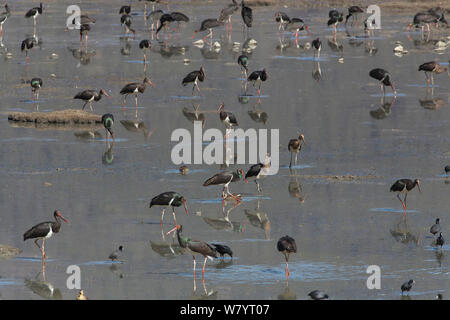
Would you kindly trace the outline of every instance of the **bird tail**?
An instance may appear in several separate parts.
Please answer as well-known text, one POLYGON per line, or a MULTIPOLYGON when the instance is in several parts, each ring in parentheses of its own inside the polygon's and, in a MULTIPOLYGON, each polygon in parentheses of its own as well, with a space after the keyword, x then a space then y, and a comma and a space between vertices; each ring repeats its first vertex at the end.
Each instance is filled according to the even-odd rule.
POLYGON ((213 181, 214 177, 212 177, 208 179, 203 183, 203 186, 207 186, 211 185, 211 184, 213 181))
POLYGON ((218 244, 212 243, 211 245, 215 247, 216 251, 221 255, 223 255, 227 254, 231 257, 233 257, 233 253, 230 247, 229 247, 225 245, 218 244))

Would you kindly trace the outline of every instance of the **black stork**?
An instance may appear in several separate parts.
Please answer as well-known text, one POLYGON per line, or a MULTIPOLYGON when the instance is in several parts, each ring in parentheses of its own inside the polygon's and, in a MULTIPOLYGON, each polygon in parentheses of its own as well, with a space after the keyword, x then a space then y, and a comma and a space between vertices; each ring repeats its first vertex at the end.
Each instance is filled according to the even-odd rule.
POLYGON ((313 40, 311 44, 314 50, 314 57, 315 57, 317 53, 317 58, 321 57, 320 56, 320 52, 322 47, 322 43, 319 38, 315 38, 317 39, 313 40))
POLYGON ((441 231, 440 220, 438 217, 435 221, 435 224, 430 227, 430 233, 434 234, 432 235, 434 236, 441 231))
POLYGON ((232 32, 232 15, 239 10, 239 6, 237 0, 232 0, 232 3, 222 9, 220 13, 220 17, 219 20, 223 21, 227 21, 226 26, 226 31, 232 32))
POLYGON ((69 222, 61 214, 59 210, 55 210, 53 215, 55 220, 54 222, 50 221, 40 223, 34 226, 30 229, 24 233, 23 238, 25 242, 28 239, 35 239, 35 243, 41 251, 43 262, 46 258, 45 249, 45 240, 50 238, 54 233, 59 233, 61 226, 61 219, 67 223, 69 222), (40 247, 37 240, 43 240, 40 247))
POLYGON ((308 293, 308 295, 312 300, 326 300, 330 297, 326 293, 320 290, 315 290, 308 293))
MULTIPOLYGON (((94 24, 96 23, 96 19, 87 15, 80 15, 80 25, 87 24, 94 24)), ((75 17, 72 21, 72 24, 76 25, 76 19, 75 17)))
POLYGON ((424 71, 426 78, 427 84, 430 84, 430 79, 429 74, 431 74, 431 84, 433 87, 434 83, 434 79, 433 74, 439 74, 445 72, 447 73, 450 78, 450 73, 448 69, 448 67, 442 67, 439 63, 435 61, 431 61, 423 64, 419 66, 418 71, 424 71))
POLYGON ((275 15, 275 21, 278 22, 279 22, 279 30, 283 30, 285 29, 285 25, 289 23, 290 22, 290 18, 289 17, 286 13, 282 12, 276 12, 275 15))
POLYGON ((147 49, 150 54, 151 48, 151 41, 147 39, 143 39, 145 40, 141 40, 139 44, 139 48, 143 51, 144 61, 144 65, 146 62, 146 51, 147 49))
POLYGON ((298 35, 299 31, 300 31, 306 30, 309 36, 310 34, 309 27, 305 24, 303 20, 299 18, 293 18, 289 20, 289 21, 286 25, 285 29, 289 31, 290 32, 294 32, 295 30, 295 38, 298 39, 298 35))
POLYGON ((148 84, 153 87, 154 87, 154 83, 147 77, 145 77, 142 83, 130 83, 126 85, 121 89, 120 94, 125 96, 124 97, 122 104, 122 108, 124 108, 127 96, 130 94, 134 94, 135 96, 136 109, 137 111, 138 105, 137 96, 139 93, 143 94, 146 88, 147 83, 148 84))
POLYGON ((188 74, 184 77, 182 81, 182 85, 185 86, 189 83, 194 83, 192 90, 192 96, 194 93, 194 89, 197 88, 198 92, 199 93, 200 93, 200 89, 198 85, 198 81, 203 82, 205 78, 205 70, 203 66, 198 70, 194 71, 193 71, 188 74))
POLYGON ((88 32, 91 30, 90 25, 91 24, 82 24, 80 27, 80 47, 82 44, 82 39, 84 34, 86 40, 85 41, 86 46, 87 48, 88 40, 88 32))
POLYGON ((423 34, 425 25, 427 26, 427 31, 429 32, 431 31, 430 26, 431 23, 436 24, 439 22, 439 18, 436 14, 428 12, 420 12, 415 15, 413 19, 413 23, 407 25, 407 31, 410 31, 412 27, 418 28, 421 27, 422 34, 423 34))
POLYGON ((404 210, 405 210, 404 214, 404 218, 406 215, 406 200, 408 192, 415 188, 417 186, 419 190, 419 192, 422 192, 420 186, 420 182, 417 178, 413 181, 410 179, 400 179, 395 182, 390 188, 390 192, 395 192, 397 193, 397 197, 401 202, 404 210), (400 193, 404 194, 404 198, 403 201, 400 197, 400 193))
POLYGON ((161 10, 153 10, 146 17, 148 21, 150 19, 152 23, 151 26, 152 35, 154 30, 155 32, 155 22, 156 24, 156 30, 159 26, 159 23, 161 16, 165 13, 161 10))
POLYGON ((409 294, 409 292, 411 289, 413 284, 415 284, 415 281, 412 279, 402 284, 401 288, 402 294, 402 296, 405 291, 409 294))
POLYGON ((121 15, 129 15, 131 12, 131 5, 124 5, 120 7, 119 14, 121 15))
POLYGON ((162 229, 163 218, 165 213, 166 208, 170 206, 172 209, 173 216, 175 225, 177 225, 175 212, 173 207, 179 207, 182 205, 184 206, 186 215, 188 215, 188 210, 186 206, 186 200, 183 196, 176 192, 172 191, 168 191, 160 194, 154 197, 151 201, 149 207, 156 206, 162 206, 163 208, 160 223, 162 229))
POLYGON ((245 5, 244 0, 242 0, 241 5, 242 9, 241 10, 241 15, 244 23, 244 27, 243 32, 245 29, 246 26, 247 28, 247 32, 250 30, 248 29, 252 27, 253 18, 252 9, 249 7, 245 5))
POLYGON ((224 258, 224 255, 228 254, 231 258, 233 257, 233 253, 230 247, 226 245, 214 243, 211 243, 212 247, 213 245, 215 249, 220 256, 220 257, 224 258))
POLYGON ((243 54, 239 56, 237 62, 240 67, 242 73, 244 74, 245 80, 247 80, 248 76, 248 63, 249 59, 247 55, 243 54))
POLYGON ((138 0, 140 1, 144 1, 144 11, 146 12, 147 7, 147 3, 145 2, 152 2, 152 10, 153 12, 155 8, 155 4, 158 3, 165 4, 167 8, 168 11, 169 9, 169 3, 168 1, 158 0, 138 0))
POLYGON ((104 89, 102 89, 98 92, 94 90, 85 90, 76 94, 73 99, 79 99, 84 101, 85 102, 83 105, 82 109, 83 111, 87 103, 89 103, 91 111, 93 111, 92 105, 92 101, 99 101, 102 97, 104 95, 110 98, 110 97, 104 89))
POLYGON ((297 252, 297 248, 295 240, 291 237, 287 235, 285 236, 280 238, 277 243, 277 248, 279 252, 283 253, 286 263, 286 278, 288 278, 290 274, 288 265, 289 257, 291 253, 295 253, 297 252))
POLYGON ((192 37, 192 41, 194 41, 194 39, 195 35, 199 32, 202 32, 208 30, 209 32, 206 36, 202 38, 203 42, 205 42, 206 38, 209 36, 212 42, 212 37, 213 33, 212 29, 223 25, 225 23, 224 22, 218 19, 207 19, 203 21, 202 21, 200 29, 195 30, 192 37))
POLYGON ((198 254, 202 255, 204 258, 202 273, 202 278, 204 281, 204 277, 207 259, 217 258, 218 251, 214 245, 201 241, 191 239, 188 237, 182 237, 181 235, 182 229, 182 225, 178 225, 166 234, 176 231, 179 245, 186 250, 191 254, 192 254, 194 266, 193 268, 194 276, 194 282, 195 280, 196 262, 195 255, 198 254))
POLYGON ((35 38, 31 37, 30 38, 26 38, 26 39, 22 41, 21 45, 21 49, 22 53, 24 50, 26 54, 26 60, 28 64, 29 62, 29 60, 28 51, 32 49, 37 43, 35 38))
POLYGON ((125 34, 127 34, 130 32, 132 32, 135 37, 136 32, 132 27, 131 29, 132 22, 132 18, 130 15, 126 14, 125 14, 121 16, 121 23, 125 28, 125 34))
POLYGON ((43 83, 42 79, 40 78, 32 78, 30 82, 30 84, 33 97, 34 95, 34 100, 37 101, 39 96, 39 89, 42 87, 43 83))
POLYGON ((169 27, 170 23, 174 22, 175 20, 170 13, 166 13, 161 16, 159 22, 160 24, 156 31, 156 37, 158 40, 158 34, 161 30, 164 27, 168 34, 169 39, 170 37, 170 29, 169 27))
POLYGON ((332 25, 333 25, 334 30, 334 34, 338 33, 337 32, 337 25, 343 21, 343 13, 333 9, 329 11, 329 19, 327 23, 328 28, 329 27, 332 25))
POLYGON ((254 180, 257 186, 257 189, 259 193, 262 192, 262 189, 259 184, 258 181, 260 178, 263 171, 263 169, 267 167, 266 165, 262 163, 258 163, 251 166, 249 170, 247 172, 245 176, 245 177, 248 181, 250 178, 254 178, 256 180, 254 180))
POLYGON ((4 7, 6 11, 1 13, 0 14, 0 38, 4 37, 3 36, 3 25, 7 20, 10 16, 10 9, 7 3, 4 7))
POLYGON ((292 166, 292 158, 294 152, 295 154, 295 165, 297 165, 297 160, 298 154, 300 151, 302 147, 302 145, 306 143, 305 140, 304 135, 302 134, 300 134, 298 138, 299 139, 291 139, 288 144, 288 149, 291 153, 290 163, 289 168, 293 167, 292 166))
POLYGON ((119 249, 114 250, 108 257, 112 262, 117 261, 115 260, 120 261, 119 259, 121 255, 123 250, 123 246, 121 245, 117 248, 119 249))
POLYGON ((348 20, 351 16, 352 17, 352 21, 351 25, 352 27, 355 21, 357 26, 358 16, 358 14, 363 13, 364 11, 361 7, 357 6, 352 6, 348 8, 348 14, 346 17, 345 21, 345 25, 347 25, 348 20))
POLYGON ((36 18, 43 13, 43 5, 41 2, 39 7, 35 7, 27 11, 25 15, 25 18, 31 18, 31 16, 34 20, 34 25, 36 28, 36 18))
POLYGON ((257 91, 259 97, 260 95, 261 90, 260 92, 262 82, 265 82, 268 78, 268 74, 265 68, 261 71, 256 71, 252 72, 248 78, 248 81, 252 81, 253 87, 257 88, 255 86, 256 83, 260 83, 259 84, 257 91))
POLYGON ((222 102, 219 107, 217 111, 219 114, 220 119, 224 125, 225 125, 226 129, 230 129, 235 126, 238 126, 237 120, 234 114, 230 112, 224 111, 224 103, 222 102))
POLYGON ((436 245, 441 247, 441 250, 445 242, 445 239, 443 237, 441 232, 440 231, 438 238, 436 240, 436 245))
POLYGON ((188 16, 180 12, 171 12, 171 15, 174 20, 174 22, 177 22, 177 28, 179 32, 181 30, 180 25, 183 22, 187 23, 187 22, 191 21, 190 20, 188 16))
POLYGON ((216 174, 210 178, 206 180, 203 184, 203 186, 218 185, 223 185, 222 194, 222 202, 224 205, 226 195, 229 195, 239 202, 242 201, 238 197, 232 194, 229 190, 229 184, 232 182, 238 182, 242 177, 247 184, 248 182, 244 176, 244 173, 242 169, 238 169, 234 172, 224 171, 216 174))
POLYGON ((385 94, 385 86, 390 86, 392 89, 395 96, 396 96, 397 92, 396 93, 395 87, 391 80, 391 76, 389 72, 383 69, 379 68, 374 68, 376 69, 372 69, 369 73, 369 76, 379 81, 380 83, 382 93, 383 97, 385 94))
POLYGON ((109 114, 104 114, 102 117, 102 123, 105 128, 106 132, 106 141, 108 141, 108 134, 111 135, 111 136, 114 142, 114 134, 112 130, 112 127, 114 123, 114 117, 112 114, 108 113, 109 114))

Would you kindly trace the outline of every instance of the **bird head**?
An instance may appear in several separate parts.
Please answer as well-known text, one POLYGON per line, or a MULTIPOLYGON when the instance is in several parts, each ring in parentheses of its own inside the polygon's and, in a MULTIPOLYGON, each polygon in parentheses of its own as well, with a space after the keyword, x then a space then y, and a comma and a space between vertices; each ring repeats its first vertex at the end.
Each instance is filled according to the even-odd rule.
POLYGON ((301 141, 303 141, 303 143, 306 143, 303 133, 302 135, 301 133, 298 139, 301 141))
POLYGON ((63 217, 59 210, 55 210, 54 213, 54 217, 56 217, 54 218, 59 217, 67 223, 69 223, 69 221, 63 217))
POLYGON ((186 216, 187 214, 188 216, 188 210, 186 204, 187 201, 186 200, 184 197, 181 197, 181 200, 185 209, 186 216))
POLYGON ((415 179, 414 182, 417 186, 419 190, 419 192, 422 192, 420 187, 420 183, 419 179, 415 179))
POLYGON ((143 83, 148 84, 152 87, 156 86, 155 85, 150 79, 149 77, 145 77, 143 81, 143 83))
POLYGON ((100 91, 100 95, 104 95, 108 97, 109 98, 110 98, 110 94, 109 96, 107 92, 105 91, 107 90, 102 89, 100 91))

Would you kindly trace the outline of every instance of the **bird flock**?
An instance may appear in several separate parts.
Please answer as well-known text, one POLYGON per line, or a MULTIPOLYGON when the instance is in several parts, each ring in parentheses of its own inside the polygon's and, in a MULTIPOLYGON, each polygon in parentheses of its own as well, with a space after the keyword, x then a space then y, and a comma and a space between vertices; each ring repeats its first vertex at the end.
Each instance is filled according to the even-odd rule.
MULTIPOLYGON (((177 221, 174 208, 183 206, 188 216, 187 198, 174 191, 167 191, 155 196, 151 200, 149 208, 156 206, 162 207, 160 223, 161 230, 166 209, 171 207, 175 227, 166 233, 176 235, 179 245, 193 256, 195 281, 196 254, 203 256, 202 278, 204 278, 207 259, 222 257, 226 254, 233 258, 232 249, 224 244, 206 242, 192 239, 182 235, 183 228, 177 221)), ((217 18, 204 19, 192 36, 192 42, 205 41, 209 38, 213 42, 213 29, 225 26, 227 33, 232 31, 232 15, 241 10, 243 32, 249 33, 251 28, 255 28, 252 9, 242 0, 240 4, 233 0, 217 14, 217 18), (196 34, 208 31, 202 40, 195 40, 196 34)), ((170 40, 171 24, 178 23, 173 31, 180 32, 181 23, 190 23, 190 18, 180 12, 165 12, 159 9, 155 11, 155 4, 164 4, 169 11, 169 2, 152 1, 152 11, 147 14, 147 3, 144 10, 145 21, 151 20, 151 39, 142 39, 138 44, 143 53, 144 69, 148 59, 154 38, 158 39, 163 28, 170 40)), ((222 186, 222 204, 233 200, 238 203, 243 200, 240 194, 233 194, 230 190, 230 184, 243 180, 248 183, 248 179, 254 179, 259 194, 263 190, 258 181, 270 165, 270 159, 250 166, 246 173, 241 167, 234 171, 222 171, 205 180, 203 186, 222 186)), ((61 230, 61 221, 68 222, 58 209, 53 214, 55 220, 38 224, 26 231, 23 236, 24 241, 31 238, 41 251, 43 263, 46 263, 45 240, 61 230)), ((419 28, 422 33, 431 31, 430 25, 440 28, 448 25, 442 8, 432 8, 425 12, 420 12, 415 15, 412 22, 406 29, 419 28)), ((247 93, 247 82, 251 82, 260 97, 262 83, 270 79, 266 68, 249 72, 250 57, 242 53, 236 61, 244 78, 247 93)), ((350 6, 344 20, 344 13, 334 9, 329 12, 327 26, 332 27, 334 37, 338 31, 337 26, 341 23, 347 24, 351 21, 351 28, 357 28, 359 16, 363 15, 365 10, 358 6, 350 6)), ((275 20, 278 24, 278 32, 292 32, 297 40, 300 32, 305 31, 310 35, 311 31, 302 18, 292 17, 281 11, 275 13, 275 20)), ((406 203, 408 192, 417 187, 421 193, 420 180, 400 179, 391 186, 390 191, 396 193, 404 211, 405 218, 407 210, 406 203)), ((122 109, 128 96, 134 94, 136 110, 138 109, 138 94, 144 94, 147 85, 156 86, 148 75, 141 82, 127 83, 119 93, 123 96, 122 109)), ((284 257, 286 265, 285 272, 287 280, 290 274, 288 262, 291 254, 298 253, 295 239, 285 234, 277 243, 277 249, 284 257)), ((182 86, 192 85, 192 95, 202 93, 198 83, 207 81, 205 67, 201 67, 187 74, 181 81, 182 86)), ((369 71, 369 76, 379 81, 381 94, 386 95, 385 87, 390 86, 395 96, 397 92, 393 82, 394 75, 382 68, 376 68, 369 71)), ((448 67, 444 67, 434 60, 418 65, 418 71, 424 71, 427 84, 434 85, 434 74, 447 73, 450 78, 448 67)), ((97 102, 104 96, 111 98, 106 89, 94 90, 90 89, 78 93, 72 98, 84 101, 81 109, 85 110, 87 103, 94 110, 92 103, 97 102)), ((88 33, 99 20, 81 14, 79 29, 80 47, 88 47, 88 33)), ((124 5, 118 11, 125 34, 131 33, 135 38, 137 33, 133 26, 132 5, 124 5)), ((305 143, 305 135, 299 133, 298 138, 291 139, 288 144, 288 150, 291 154, 289 168, 297 164, 297 157, 305 143)), ((225 109, 225 104, 221 103, 217 111, 220 119, 227 130, 239 125, 236 116, 225 109)), ((29 63, 30 51, 36 46, 38 39, 34 36, 23 40, 20 45, 21 51, 25 53, 27 63, 29 63)), ((35 35, 38 18, 45 15, 44 7, 41 2, 39 7, 32 8, 25 14, 25 18, 33 18, 35 35)), ((441 231, 440 218, 430 229, 430 233, 435 237, 435 245, 442 247, 445 241, 441 231)), ((108 113, 102 116, 102 122, 108 135, 113 139, 114 114, 108 113)), ((31 78, 30 84, 34 100, 39 100, 39 90, 43 85, 42 78, 31 78)), ((4 12, 0 13, 0 37, 3 36, 5 25, 12 13, 7 3, 4 12)), ((311 43, 314 53, 314 59, 319 59, 322 46, 321 39, 315 38, 311 43)), ((319 290, 314 290, 307 295, 312 299, 320 300, 329 298, 327 294, 319 290)), ((123 250, 123 245, 108 256, 113 261, 120 261, 123 250)), ((411 279, 401 286, 402 294, 410 291, 415 281, 411 279)), ((179 173, 186 175, 189 170, 187 166, 182 166, 179 173)), ((369 30, 369 23, 366 18, 363 23, 365 32, 369 30)), ((82 290, 78 297, 81 301, 87 299, 82 290)), ((445 171, 450 173, 450 166, 446 166, 445 171)))

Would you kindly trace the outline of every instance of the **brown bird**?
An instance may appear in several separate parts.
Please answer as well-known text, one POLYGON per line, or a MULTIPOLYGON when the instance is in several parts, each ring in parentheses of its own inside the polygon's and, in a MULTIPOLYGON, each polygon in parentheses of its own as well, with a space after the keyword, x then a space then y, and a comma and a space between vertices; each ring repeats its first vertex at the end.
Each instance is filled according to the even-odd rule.
POLYGON ((288 264, 289 259, 289 255, 292 253, 296 253, 297 252, 297 248, 295 240, 291 237, 286 235, 286 236, 280 238, 277 244, 277 248, 279 252, 283 253, 285 257, 286 263, 286 277, 289 277, 290 274, 288 264))
POLYGON ((431 74, 431 85, 433 86, 434 84, 434 79, 433 74, 439 74, 444 72, 448 72, 447 73, 450 78, 450 74, 448 68, 449 67, 442 67, 439 63, 435 61, 431 61, 420 65, 418 71, 424 71, 425 73, 427 84, 429 84, 430 83, 430 79, 429 74, 431 74))
POLYGON ((296 153, 295 158, 295 165, 297 165, 297 161, 298 151, 299 153, 301 149, 303 144, 306 143, 303 134, 299 134, 301 135, 297 138, 299 139, 292 139, 290 140, 288 145, 288 149, 291 153, 291 156, 289 168, 293 167, 292 166, 292 156, 294 152, 296 153))
POLYGON ((137 95, 140 93, 144 93, 147 84, 152 85, 150 86, 154 87, 154 85, 150 79, 151 78, 145 77, 142 83, 130 83, 123 87, 120 92, 121 95, 125 95, 124 98, 122 105, 122 108, 124 108, 127 96, 130 94, 134 94, 135 95, 136 109, 138 108, 137 95))

